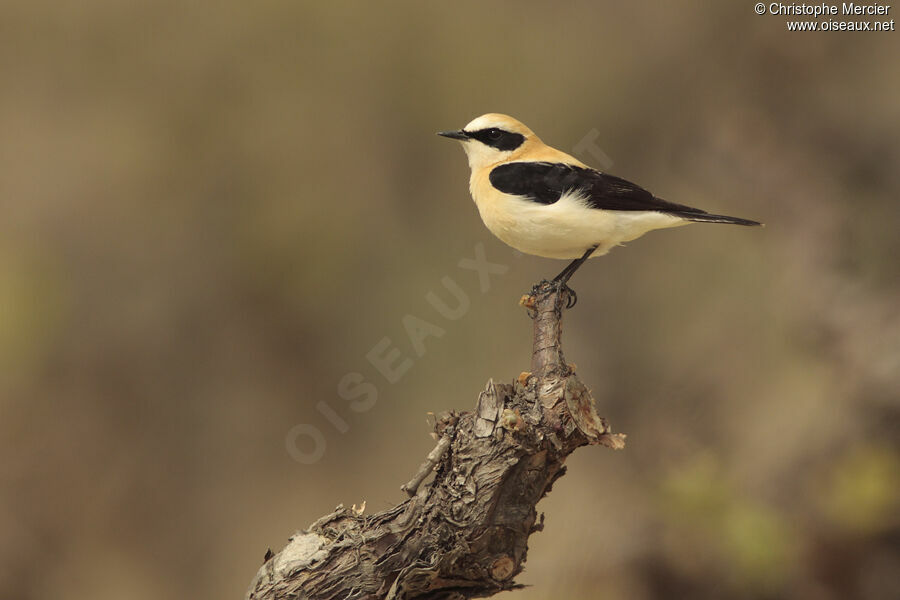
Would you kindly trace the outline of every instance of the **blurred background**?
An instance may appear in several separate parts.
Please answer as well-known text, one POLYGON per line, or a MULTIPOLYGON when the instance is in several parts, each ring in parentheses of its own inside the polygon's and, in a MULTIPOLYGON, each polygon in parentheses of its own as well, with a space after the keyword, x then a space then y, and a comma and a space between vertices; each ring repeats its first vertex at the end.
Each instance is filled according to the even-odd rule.
POLYGON ((506 112, 529 124, 545 141, 679 203, 766 222, 764 229, 703 225, 651 234, 584 267, 573 280, 581 301, 566 317, 565 350, 615 430, 629 434, 626 450, 582 449, 539 509, 546 513, 546 530, 533 536, 518 598, 900 598, 900 168, 900 33, 788 33, 784 17, 754 15, 752 3, 396 3, 27 1, 5 2, 0 30, 0 595, 7 598, 241 598, 268 548, 281 549, 288 536, 344 502, 382 511, 405 498, 399 489, 431 448, 429 412, 471 409, 489 377, 508 382, 529 366, 531 324, 517 300, 533 283, 562 269, 562 262, 517 255, 486 231, 468 194, 468 168, 459 144, 434 136, 488 111, 506 112), (502 272, 482 281, 461 263, 479 250, 502 272), (468 301, 450 320, 425 299, 429 291, 455 307, 448 280, 468 301), (403 321, 428 322, 430 336, 417 349, 403 321), (388 377, 367 356, 390 356, 388 377), (366 396, 347 401, 362 381, 366 396))

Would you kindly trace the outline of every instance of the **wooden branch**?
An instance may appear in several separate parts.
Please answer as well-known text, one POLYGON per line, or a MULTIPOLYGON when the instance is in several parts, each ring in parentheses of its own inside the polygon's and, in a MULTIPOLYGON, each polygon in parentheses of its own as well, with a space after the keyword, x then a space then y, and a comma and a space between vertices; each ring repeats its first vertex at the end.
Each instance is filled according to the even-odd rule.
POLYGON ((425 462, 421 465, 419 470, 409 482, 400 487, 405 492, 411 497, 415 495, 420 484, 432 471, 449 447, 455 433, 455 427, 458 417, 453 416, 449 420, 448 424, 434 449, 426 456, 425 462))
POLYGON ((539 523, 535 505, 565 472, 564 459, 578 447, 593 444, 618 449, 624 447, 624 434, 611 434, 605 420, 597 416, 590 393, 566 363, 561 350, 561 326, 565 295, 544 282, 521 302, 530 310, 534 323, 532 370, 509 384, 489 382, 479 396, 475 411, 442 415, 435 427, 439 441, 418 472, 403 488, 413 497, 388 510, 366 517, 361 510, 340 507, 290 538, 288 544, 277 554, 268 553, 246 596, 248 600, 304 599, 317 600, 394 600, 418 598, 457 600, 487 596, 518 587, 513 578, 523 570, 530 534, 543 528, 543 514, 539 523), (421 485, 429 473, 436 472, 432 482, 421 485))

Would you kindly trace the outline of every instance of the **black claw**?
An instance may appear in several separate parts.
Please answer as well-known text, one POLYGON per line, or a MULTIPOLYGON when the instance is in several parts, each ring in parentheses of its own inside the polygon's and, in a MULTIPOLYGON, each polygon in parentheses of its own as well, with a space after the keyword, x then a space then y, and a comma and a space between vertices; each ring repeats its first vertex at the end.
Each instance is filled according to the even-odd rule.
POLYGON ((577 301, 577 295, 575 291, 564 282, 557 282, 557 288, 558 292, 566 295, 566 309, 571 309, 576 305, 577 301))
POLYGON ((573 308, 577 304, 578 298, 576 292, 571 288, 567 285, 564 285, 564 290, 568 295, 566 308, 569 309, 573 308))

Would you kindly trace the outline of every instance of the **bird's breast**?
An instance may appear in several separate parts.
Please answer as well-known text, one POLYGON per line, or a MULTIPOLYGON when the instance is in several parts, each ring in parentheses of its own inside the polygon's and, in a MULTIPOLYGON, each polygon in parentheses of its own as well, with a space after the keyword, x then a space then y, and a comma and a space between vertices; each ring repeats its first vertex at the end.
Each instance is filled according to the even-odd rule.
POLYGON ((566 194, 553 204, 541 204, 523 197, 507 194, 495 189, 486 178, 482 180, 473 177, 471 191, 483 222, 493 234, 507 244, 525 253, 544 257, 565 259, 581 257, 587 248, 600 244, 597 254, 602 254, 609 249, 604 244, 604 240, 612 239, 616 221, 607 212, 589 209, 576 195, 566 194))

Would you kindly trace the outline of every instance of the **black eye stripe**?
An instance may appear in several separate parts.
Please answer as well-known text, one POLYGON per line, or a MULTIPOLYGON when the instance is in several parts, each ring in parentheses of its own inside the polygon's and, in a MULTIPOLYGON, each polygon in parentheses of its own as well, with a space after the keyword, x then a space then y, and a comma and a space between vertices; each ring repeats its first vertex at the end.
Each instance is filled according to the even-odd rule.
POLYGON ((507 131, 497 128, 488 128, 470 132, 466 132, 469 138, 474 139, 484 144, 502 151, 508 151, 516 149, 525 141, 525 137, 521 134, 507 131))

